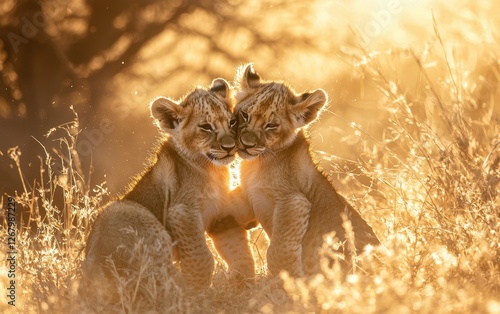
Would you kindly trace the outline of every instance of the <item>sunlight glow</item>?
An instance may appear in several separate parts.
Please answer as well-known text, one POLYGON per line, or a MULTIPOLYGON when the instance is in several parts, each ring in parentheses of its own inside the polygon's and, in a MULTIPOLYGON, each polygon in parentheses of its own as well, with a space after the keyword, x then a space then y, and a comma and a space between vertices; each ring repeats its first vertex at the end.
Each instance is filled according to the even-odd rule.
MULTIPOLYGON (((0 0, 0 23, 9 32, 0 41, 0 116, 5 120, 0 152, 0 173, 5 209, 0 215, 0 241, 10 247, 0 251, 0 270, 0 290, 14 303, 0 302, 0 314, 12 305, 24 312, 112 312, 221 312, 304 313, 354 312, 500 313, 499 286, 500 123, 500 37, 499 0, 393 0, 143 1, 106 1, 106 11, 100 11, 103 1, 63 0, 28 1, 0 0), (101 225, 101 213, 116 214, 107 203, 133 187, 150 168, 143 166, 159 139, 172 137, 154 128, 150 101, 161 95, 178 99, 200 85, 207 86, 216 76, 228 80, 235 95, 211 90, 228 101, 251 103, 254 74, 232 83, 235 70, 244 62, 253 62, 257 71, 269 81, 283 81, 296 89, 298 99, 320 88, 327 92, 329 101, 308 133, 314 166, 301 155, 289 165, 278 165, 272 171, 285 167, 300 168, 316 181, 298 177, 286 187, 267 188, 265 194, 240 195, 238 187, 253 182, 269 185, 255 170, 260 166, 238 158, 206 176, 222 188, 206 187, 206 199, 185 201, 207 208, 189 220, 175 213, 177 207, 130 209, 124 204, 102 238, 89 235, 101 225), (293 276, 283 270, 275 279, 272 258, 274 253, 296 253, 297 246, 289 236, 292 231, 307 231, 298 246, 317 256, 303 261, 304 276, 293 276), (109 250, 117 235, 128 241, 116 246, 119 260, 105 259, 111 278, 91 269, 93 256, 84 247, 109 250), (179 253, 180 243, 190 244, 187 253, 208 258, 210 263, 192 263, 179 253), (305 196, 314 206, 314 215, 304 217, 299 206, 305 196), (273 215, 268 229, 265 216, 281 210, 278 203, 291 203, 287 215, 273 215), (381 245, 367 245, 364 250, 353 250, 369 241, 368 227, 377 235, 381 245), (184 232, 162 228, 168 222, 154 217, 165 210, 173 213, 164 217, 184 232), (194 266, 193 280, 186 283, 178 267, 194 266), (192 299, 184 294, 207 285, 192 299), (125 267, 125 281, 121 275, 116 262, 125 267), (45 79, 47 71, 54 74, 50 80, 45 79), (237 252, 239 259, 226 259, 237 252)), ((194 184, 167 197, 180 201, 200 183, 187 176, 179 180, 194 184)), ((146 177, 143 198, 147 198, 158 185, 146 177)), ((265 93, 254 95, 257 101, 286 101, 286 94, 269 100, 265 93)), ((172 184, 170 178, 154 177, 162 185, 172 184)), ((292 266, 283 254, 277 266, 292 266)), ((308 117, 319 104, 308 103, 308 117)))
POLYGON ((240 157, 236 157, 234 161, 230 164, 229 168, 230 174, 229 188, 231 191, 238 187, 240 184, 240 167, 242 159, 240 157))

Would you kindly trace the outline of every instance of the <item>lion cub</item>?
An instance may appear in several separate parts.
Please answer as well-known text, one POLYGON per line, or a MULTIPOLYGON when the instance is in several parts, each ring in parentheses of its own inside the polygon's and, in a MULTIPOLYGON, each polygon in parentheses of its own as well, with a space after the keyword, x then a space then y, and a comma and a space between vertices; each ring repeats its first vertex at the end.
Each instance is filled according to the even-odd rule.
POLYGON ((238 225, 229 211, 228 200, 229 171, 226 165, 233 161, 237 149, 235 141, 235 119, 231 112, 231 97, 229 84, 224 79, 215 79, 208 89, 198 88, 178 102, 161 97, 151 103, 151 113, 160 129, 167 135, 156 153, 156 159, 141 175, 121 199, 108 204, 96 220, 88 240, 83 270, 86 277, 98 276, 106 273, 106 261, 110 256, 116 267, 137 268, 130 253, 139 238, 149 249, 150 257, 161 267, 171 267, 174 254, 180 261, 183 285, 190 291, 198 291, 210 286, 214 267, 214 259, 206 243, 204 231, 208 230, 217 250, 226 261, 232 276, 254 277, 254 262, 248 242, 246 230, 238 225))
POLYGON ((272 275, 278 274, 280 270, 285 270, 295 276, 319 272, 319 251, 323 243, 323 236, 333 231, 341 242, 346 240, 342 216, 344 212, 352 224, 355 237, 355 245, 358 250, 369 244, 378 245, 379 241, 371 228, 358 213, 334 188, 327 177, 319 171, 311 156, 309 143, 300 128, 314 121, 327 100, 327 94, 320 89, 310 93, 297 94, 281 82, 262 82, 260 77, 250 65, 239 69, 238 78, 239 90, 236 96, 235 114, 239 122, 237 139, 238 153, 243 159, 240 170, 242 199, 251 210, 270 238, 270 244, 267 254, 268 269, 272 275))

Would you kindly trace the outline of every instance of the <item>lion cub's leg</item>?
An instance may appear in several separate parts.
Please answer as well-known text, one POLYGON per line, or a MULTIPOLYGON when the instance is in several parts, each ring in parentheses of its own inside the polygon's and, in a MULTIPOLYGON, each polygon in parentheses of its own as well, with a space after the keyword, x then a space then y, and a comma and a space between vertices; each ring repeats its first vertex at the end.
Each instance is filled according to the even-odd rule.
POLYGON ((152 257, 152 261, 164 268, 172 262, 172 242, 170 236, 152 213, 141 205, 134 202, 126 201, 117 201, 108 205, 99 216, 96 221, 87 243, 87 249, 85 266, 94 262, 104 266, 106 258, 111 256, 115 264, 120 267, 125 266, 132 266, 135 262, 140 263, 133 254, 136 244, 140 241, 145 249, 145 253, 152 257))
POLYGON ((213 256, 206 243, 204 228, 199 210, 187 206, 182 204, 179 204, 168 208, 168 221, 167 219, 168 228, 171 232, 179 257, 181 264, 181 269, 186 287, 187 291, 195 292, 209 287, 211 283, 214 266, 213 256))
POLYGON ((215 248, 227 264, 231 279, 240 282, 253 279, 255 274, 255 269, 253 255, 248 241, 247 232, 242 226, 240 226, 232 216, 226 216, 226 217, 214 223, 210 228, 208 232, 214 243, 215 248))
POLYGON ((299 193, 285 195, 282 199, 277 199, 273 217, 273 227, 270 244, 267 253, 267 260, 270 273, 274 276, 278 274, 280 270, 286 270, 293 276, 304 276, 304 271, 302 261, 302 241, 304 236, 307 231, 311 208, 311 204, 303 194, 299 193))
POLYGON ((172 244, 170 236, 155 216, 148 210, 135 202, 125 201, 117 201, 109 204, 97 218, 87 242, 86 253, 86 258, 82 265, 82 283, 80 292, 96 307, 102 306, 100 302, 119 302, 118 289, 125 289, 124 284, 128 282, 140 283, 140 289, 151 279, 156 280, 156 297, 160 297, 163 284, 166 280, 177 279, 177 270, 173 267, 172 244), (126 278, 123 282, 117 276, 126 278))

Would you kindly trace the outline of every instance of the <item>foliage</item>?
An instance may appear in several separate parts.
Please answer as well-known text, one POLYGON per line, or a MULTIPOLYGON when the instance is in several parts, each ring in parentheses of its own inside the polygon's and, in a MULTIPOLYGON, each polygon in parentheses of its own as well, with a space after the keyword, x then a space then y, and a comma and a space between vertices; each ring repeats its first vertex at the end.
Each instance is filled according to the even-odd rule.
MULTIPOLYGON (((115 311, 136 312, 138 308, 169 312, 248 313, 500 313, 500 241, 500 126, 498 105, 500 74, 497 37, 484 15, 480 18, 473 12, 494 11, 488 0, 466 5, 459 22, 450 22, 445 13, 453 10, 436 10, 428 25, 426 37, 417 31, 410 31, 412 48, 400 48, 392 42, 400 37, 385 36, 347 40, 342 44, 328 42, 335 24, 322 28, 331 33, 308 33, 301 27, 285 29, 289 20, 280 0, 263 7, 283 17, 273 28, 272 15, 254 17, 263 9, 240 1, 227 1, 239 5, 240 11, 230 19, 227 3, 197 1, 204 6, 184 14, 179 27, 165 31, 173 37, 149 44, 138 55, 151 57, 142 69, 131 66, 126 73, 118 73, 113 82, 129 87, 128 79, 135 76, 142 78, 150 65, 159 64, 153 52, 179 45, 172 63, 165 63, 165 73, 172 73, 177 63, 181 68, 200 56, 191 54, 181 55, 195 38, 207 38, 193 48, 236 57, 223 61, 193 63, 195 71, 206 71, 210 77, 219 71, 212 68, 222 64, 231 74, 235 64, 246 61, 275 66, 268 73, 279 73, 299 89, 323 87, 330 90, 331 107, 311 129, 311 137, 317 157, 325 171, 331 175, 340 191, 356 206, 382 241, 383 247, 371 248, 357 256, 353 274, 343 279, 338 268, 325 262, 322 273, 311 278, 293 279, 284 274, 274 280, 266 277, 265 252, 268 241, 260 228, 250 234, 258 271, 256 283, 243 289, 236 289, 227 283, 224 263, 216 256, 217 265, 212 288, 194 298, 183 298, 167 278, 164 289, 179 297, 167 301, 147 282, 143 287, 152 298, 137 303, 135 291, 139 280, 158 273, 131 274, 120 289, 122 297, 115 311), (283 29, 317 41, 309 49, 296 43, 283 55, 269 43, 278 38, 281 45, 287 45, 286 36, 276 33, 283 29), (246 43, 265 43, 248 48, 260 52, 255 55, 232 48, 236 37, 246 43), (196 23, 198 17, 209 21, 207 31, 222 32, 219 42, 211 34, 196 23), (230 22, 225 24, 206 11, 213 9, 230 22), (330 78, 337 69, 339 60, 345 64, 334 79, 330 78), (458 37, 461 45, 449 44, 458 37)), ((27 176, 18 150, 12 149, 8 154, 21 178, 23 192, 15 196, 19 206, 29 209, 18 224, 18 308, 25 312, 67 313, 90 311, 78 294, 85 240, 101 205, 109 199, 108 185, 91 183, 91 172, 81 164, 77 146, 85 128, 76 120, 51 130, 48 139, 55 140, 56 146, 44 152, 38 178, 27 176)), ((304 20, 304 27, 329 20, 330 16, 321 15, 323 2, 317 7, 308 7, 303 16, 317 16, 304 20)), ((1 216, 0 243, 6 243, 6 216, 1 216)), ((0 290, 5 291, 8 284, 6 276, 0 276, 0 290)), ((70 38, 62 19, 57 31, 70 38)), ((2 301, 0 311, 5 312, 11 309, 2 301)), ((325 256, 332 253, 327 244, 323 249, 325 256)), ((300 12, 300 2, 289 1, 300 12)), ((151 88, 140 101, 157 90, 151 88)), ((122 93, 119 103, 130 96, 122 93)), ((178 78, 189 78, 180 70, 178 78)), ((0 251, 0 258, 5 260, 5 251, 0 251)), ((358 16, 349 10, 348 18, 358 16)), ((88 12, 83 10, 79 13, 86 17, 88 12)))

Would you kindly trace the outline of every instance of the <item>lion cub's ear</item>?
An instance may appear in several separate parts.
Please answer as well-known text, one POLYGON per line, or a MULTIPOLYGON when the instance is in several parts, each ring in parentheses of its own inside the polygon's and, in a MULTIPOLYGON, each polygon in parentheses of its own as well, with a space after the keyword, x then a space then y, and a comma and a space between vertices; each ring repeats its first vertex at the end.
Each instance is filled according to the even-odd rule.
POLYGON ((241 89, 245 90, 249 89, 253 89, 259 86, 260 84, 261 78, 259 74, 257 74, 253 68, 253 64, 249 64, 245 67, 240 67, 240 68, 237 75, 238 81, 241 89))
POLYGON ((310 123, 316 119, 321 108, 326 104, 327 100, 327 96, 326 92, 321 89, 319 89, 311 93, 305 93, 297 97, 297 104, 291 105, 290 110, 296 121, 296 128, 304 126, 310 123))
POLYGON ((212 81, 212 83, 210 87, 210 91, 213 92, 219 96, 226 100, 227 104, 231 107, 232 103, 231 94, 231 88, 228 82, 222 78, 217 78, 212 81))
POLYGON ((152 117, 155 119, 159 127, 165 132, 169 132, 177 127, 182 120, 183 107, 174 101, 170 99, 163 97, 159 97, 152 102, 150 108, 152 117))

